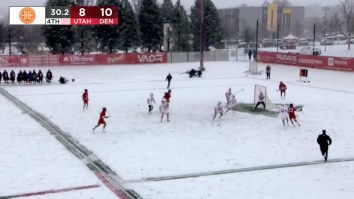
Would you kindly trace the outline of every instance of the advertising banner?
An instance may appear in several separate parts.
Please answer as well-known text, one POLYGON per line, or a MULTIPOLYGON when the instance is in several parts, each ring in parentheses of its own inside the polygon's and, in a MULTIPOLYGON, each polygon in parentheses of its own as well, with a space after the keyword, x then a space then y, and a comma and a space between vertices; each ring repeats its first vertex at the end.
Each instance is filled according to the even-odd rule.
POLYGON ((334 57, 322 56, 306 55, 290 53, 263 52, 258 52, 257 57, 257 61, 265 63, 283 64, 288 65, 313 68, 324 69, 338 70, 345 71, 354 71, 354 58, 346 58, 334 57))

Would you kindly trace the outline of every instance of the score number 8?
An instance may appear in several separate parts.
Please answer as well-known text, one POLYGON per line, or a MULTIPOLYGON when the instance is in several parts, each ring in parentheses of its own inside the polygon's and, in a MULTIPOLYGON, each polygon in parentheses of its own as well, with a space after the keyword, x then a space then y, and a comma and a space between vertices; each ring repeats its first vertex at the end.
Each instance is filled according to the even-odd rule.
MULTIPOLYGON (((114 13, 113 12, 111 8, 108 8, 104 9, 106 8, 102 8, 100 9, 101 13, 101 16, 110 16, 114 13)), ((85 17, 85 8, 80 8, 79 11, 79 15, 83 17, 84 15, 85 17)))
POLYGON ((84 8, 80 8, 79 11, 79 15, 81 16, 85 16, 85 9, 84 8))

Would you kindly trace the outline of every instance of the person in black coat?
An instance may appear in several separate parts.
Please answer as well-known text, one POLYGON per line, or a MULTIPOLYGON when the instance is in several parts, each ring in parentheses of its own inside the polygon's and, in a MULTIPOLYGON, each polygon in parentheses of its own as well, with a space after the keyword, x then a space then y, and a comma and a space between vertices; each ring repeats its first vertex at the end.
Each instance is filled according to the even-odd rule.
POLYGON ((6 84, 10 83, 8 82, 9 80, 9 76, 7 71, 5 70, 4 69, 3 75, 3 79, 5 83, 6 84))
POLYGON ((27 73, 25 69, 22 73, 22 78, 21 79, 24 83, 25 84, 29 83, 28 82, 27 77, 27 73))
POLYGON ((69 82, 66 78, 61 76, 59 79, 60 84, 67 84, 65 83, 69 82))
POLYGON ((49 84, 50 83, 53 76, 51 71, 49 69, 46 74, 46 80, 49 84))
POLYGON ((322 134, 319 135, 317 139, 317 143, 321 146, 320 147, 321 152, 324 157, 325 161, 327 161, 328 155, 328 146, 332 144, 332 142, 331 138, 327 135, 326 134, 326 130, 324 130, 323 129, 322 134))
POLYGON ((22 73, 21 69, 17 75, 17 81, 20 85, 22 81, 22 75, 23 77, 22 73))
POLYGON ((251 60, 252 56, 252 51, 250 50, 249 49, 248 54, 249 60, 251 60))
POLYGON ((38 82, 37 81, 38 76, 35 70, 33 70, 32 75, 32 82, 34 83, 38 82))
POLYGON ((270 79, 271 67, 268 65, 266 68, 266 79, 270 79))
POLYGON ((169 89, 170 87, 170 83, 172 79, 172 75, 169 73, 166 78, 166 79, 168 82, 167 88, 169 89))
POLYGON ((42 84, 43 78, 43 74, 41 70, 39 70, 38 73, 38 82, 42 84))
POLYGON ((10 80, 12 83, 13 85, 15 83, 16 75, 14 71, 12 70, 11 69, 10 76, 10 80))

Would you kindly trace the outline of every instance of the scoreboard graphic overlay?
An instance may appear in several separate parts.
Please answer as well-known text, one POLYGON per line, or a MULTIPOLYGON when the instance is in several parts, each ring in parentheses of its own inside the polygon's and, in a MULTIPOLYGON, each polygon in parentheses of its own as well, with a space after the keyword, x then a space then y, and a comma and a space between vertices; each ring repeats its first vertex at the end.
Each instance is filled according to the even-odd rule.
POLYGON ((9 21, 10 25, 118 25, 118 10, 117 6, 54 6, 52 7, 9 7, 9 21))

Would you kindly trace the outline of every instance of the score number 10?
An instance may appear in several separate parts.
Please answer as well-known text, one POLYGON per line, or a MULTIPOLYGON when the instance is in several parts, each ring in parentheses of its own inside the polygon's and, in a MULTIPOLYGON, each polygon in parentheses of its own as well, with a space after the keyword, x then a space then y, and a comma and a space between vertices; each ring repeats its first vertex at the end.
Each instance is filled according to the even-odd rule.
MULTIPOLYGON (((101 14, 100 18, 101 17, 111 17, 113 13, 112 9, 110 8, 100 8, 101 14)), ((80 8, 79 10, 79 14, 81 17, 85 17, 86 16, 86 12, 85 8, 80 8)))

